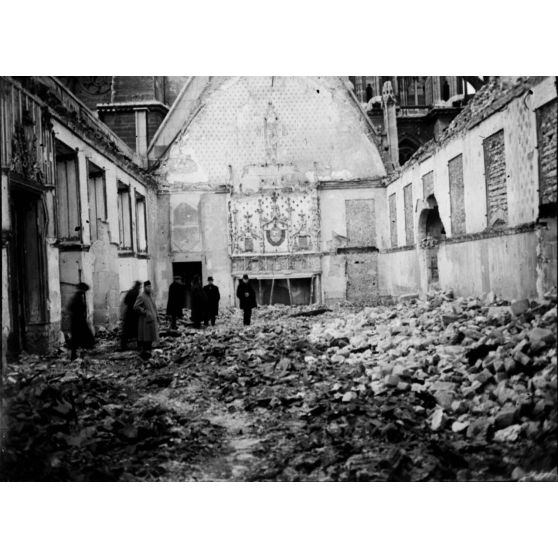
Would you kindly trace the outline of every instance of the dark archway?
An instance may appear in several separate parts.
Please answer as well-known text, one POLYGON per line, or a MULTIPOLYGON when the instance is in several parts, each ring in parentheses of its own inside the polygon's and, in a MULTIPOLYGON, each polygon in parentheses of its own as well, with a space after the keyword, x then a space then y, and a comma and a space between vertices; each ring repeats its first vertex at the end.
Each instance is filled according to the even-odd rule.
POLYGON ((399 164, 402 165, 410 159, 420 146, 419 142, 415 141, 408 137, 403 137, 399 142, 399 164))
POLYGON ((427 287, 435 287, 438 283, 439 279, 438 258, 438 253, 440 241, 444 239, 446 235, 445 229, 440 217, 437 201, 434 195, 430 195, 426 200, 427 207, 422 210, 419 219, 419 240, 420 246, 424 251, 426 266, 427 287))

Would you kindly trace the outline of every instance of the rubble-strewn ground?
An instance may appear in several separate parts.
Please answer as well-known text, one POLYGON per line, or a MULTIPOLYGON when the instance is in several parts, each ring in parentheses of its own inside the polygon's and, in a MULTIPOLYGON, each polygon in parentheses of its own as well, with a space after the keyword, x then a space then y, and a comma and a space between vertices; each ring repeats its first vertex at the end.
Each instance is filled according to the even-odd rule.
POLYGON ((147 364, 133 352, 114 352, 118 340, 113 333, 102 332, 97 348, 84 358, 70 363, 64 348, 47 357, 26 356, 8 368, 4 381, 7 434, 4 440, 0 480, 319 480, 556 480, 557 446, 556 296, 537 301, 519 301, 510 306, 489 296, 483 299, 454 299, 449 292, 422 301, 409 298, 394 306, 363 308, 346 306, 329 309, 273 307, 257 310, 253 326, 243 329, 239 311, 224 312, 216 327, 198 331, 182 324, 177 333, 163 329, 162 344, 147 364))

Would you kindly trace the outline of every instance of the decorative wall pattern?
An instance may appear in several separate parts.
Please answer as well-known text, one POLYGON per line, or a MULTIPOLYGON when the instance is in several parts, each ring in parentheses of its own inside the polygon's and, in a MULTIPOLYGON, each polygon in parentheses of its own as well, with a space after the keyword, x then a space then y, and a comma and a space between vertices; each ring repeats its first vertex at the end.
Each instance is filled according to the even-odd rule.
POLYGON ((316 252, 319 246, 320 226, 318 197, 316 190, 309 189, 296 192, 274 189, 247 196, 233 195, 229 203, 230 236, 232 255, 251 254, 279 254, 316 252))
POLYGON ((230 183, 232 169, 236 181, 246 166, 272 164, 296 165, 301 171, 310 175, 319 174, 320 179, 344 180, 385 176, 385 170, 376 145, 368 137, 369 131, 363 117, 355 107, 344 85, 338 77, 215 77, 210 79, 200 101, 200 108, 191 122, 170 148, 158 173, 169 183, 197 184, 201 182, 216 186, 230 183))

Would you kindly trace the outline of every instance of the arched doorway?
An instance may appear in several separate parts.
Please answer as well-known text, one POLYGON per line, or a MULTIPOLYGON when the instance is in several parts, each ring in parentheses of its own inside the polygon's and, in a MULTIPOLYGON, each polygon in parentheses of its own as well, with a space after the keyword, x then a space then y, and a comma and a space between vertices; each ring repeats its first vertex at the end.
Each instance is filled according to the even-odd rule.
POLYGON ((438 253, 440 241, 445 238, 446 234, 445 229, 441 220, 439 213, 437 201, 434 195, 430 195, 426 201, 426 206, 420 214, 419 221, 419 245, 423 252, 422 263, 423 261, 423 270, 425 279, 424 283, 427 290, 439 288, 439 280, 438 253))

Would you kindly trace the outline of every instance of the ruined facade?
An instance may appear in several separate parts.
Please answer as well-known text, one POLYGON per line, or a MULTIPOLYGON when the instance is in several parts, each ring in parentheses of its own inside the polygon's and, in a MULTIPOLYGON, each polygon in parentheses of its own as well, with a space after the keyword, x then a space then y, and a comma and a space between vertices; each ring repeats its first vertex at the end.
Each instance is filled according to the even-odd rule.
POLYGON ((344 82, 338 78, 306 78, 266 77, 200 78, 189 81, 149 148, 149 160, 157 159, 155 172, 159 182, 159 250, 157 255, 156 278, 162 303, 169 280, 174 273, 212 275, 220 286, 224 302, 234 304, 235 283, 246 272, 254 279, 259 303, 305 303, 345 299, 347 289, 353 289, 355 298, 371 300, 378 295, 374 250, 381 242, 370 226, 383 211, 383 189, 381 183, 386 174, 374 129, 351 95, 344 82))
POLYGON ((349 300, 368 304, 406 293, 424 293, 433 288, 452 288, 458 296, 492 291, 508 299, 539 295, 556 285, 556 87, 555 78, 492 79, 464 106, 435 105, 433 95, 465 98, 464 81, 448 80, 449 91, 443 92, 440 78, 429 78, 422 91, 415 81, 375 78, 374 96, 367 105, 354 82, 338 77, 265 77, 113 78, 1 78, 3 348, 45 351, 68 328, 64 310, 77 282, 84 281, 93 286, 88 301, 93 325, 116 326, 122 296, 135 280, 152 279, 158 306, 164 307, 172 275, 213 277, 221 289, 222 305, 236 305, 235 286, 245 272, 253 279, 259 304, 301 304, 349 300), (399 166, 403 118, 417 118, 436 118, 428 135, 426 120, 419 126, 424 135, 403 166, 399 166))
POLYGON ((2 242, 2 332, 3 354, 22 351, 45 351, 60 340, 61 333, 68 330, 66 308, 78 282, 83 281, 91 286, 88 302, 92 325, 105 325, 118 323, 121 296, 135 279, 146 279, 151 275, 149 255, 154 244, 152 219, 156 212, 156 190, 154 181, 140 168, 138 155, 103 124, 59 81, 53 78, 1 78, 2 242))
POLYGON ((432 287, 451 288, 460 295, 469 295, 492 291, 508 299, 540 296, 556 284, 556 194, 557 186, 556 163, 556 84, 554 78, 534 78, 517 82, 497 78, 486 86, 452 123, 439 142, 431 142, 416 154, 387 185, 387 197, 393 201, 394 213, 391 248, 380 253, 381 282, 388 293, 425 292, 432 287), (413 236, 404 233, 412 228, 413 236))

